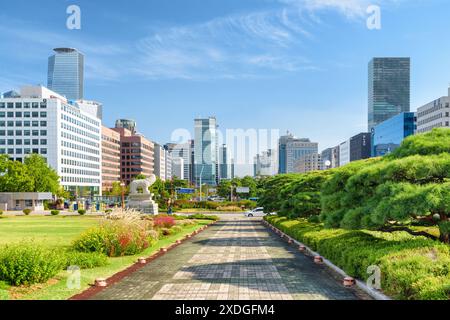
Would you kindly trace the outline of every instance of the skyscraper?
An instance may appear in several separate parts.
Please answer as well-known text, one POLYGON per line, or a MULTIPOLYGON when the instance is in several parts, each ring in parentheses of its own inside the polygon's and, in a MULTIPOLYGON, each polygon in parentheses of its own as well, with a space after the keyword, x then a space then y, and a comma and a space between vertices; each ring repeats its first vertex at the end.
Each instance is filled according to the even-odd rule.
POLYGON ((215 117, 211 117, 204 119, 195 119, 195 174, 195 180, 197 185, 201 183, 213 186, 217 184, 218 172, 218 149, 217 122, 215 117))
MULTIPOLYGON (((191 141, 187 141, 189 142, 178 144, 170 143, 166 145, 166 148, 173 158, 173 159, 178 158, 183 158, 183 180, 190 182, 192 182, 192 163, 191 159, 192 155, 192 148, 191 141)), ((179 178, 182 176, 176 176, 179 178)))
POLYGON ((64 96, 69 100, 82 100, 84 92, 84 55, 72 48, 57 48, 53 50, 57 53, 49 57, 48 62, 48 88, 64 96))
POLYGON ((278 153, 278 173, 281 174, 287 173, 287 155, 286 151, 287 143, 289 140, 294 138, 294 136, 288 132, 286 136, 281 136, 279 140, 278 153))
POLYGON ((378 124, 402 112, 410 112, 410 58, 374 58, 369 62, 368 87, 368 125, 369 133, 378 124))
POLYGON ((220 168, 219 172, 220 180, 225 179, 230 179, 230 163, 229 159, 228 148, 226 144, 223 144, 219 149, 219 168, 220 168))

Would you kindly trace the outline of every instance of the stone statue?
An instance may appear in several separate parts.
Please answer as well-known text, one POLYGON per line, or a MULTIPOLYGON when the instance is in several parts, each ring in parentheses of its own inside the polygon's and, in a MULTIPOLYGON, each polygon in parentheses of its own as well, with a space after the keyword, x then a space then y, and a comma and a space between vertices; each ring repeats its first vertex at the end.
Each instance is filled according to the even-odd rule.
POLYGON ((157 215, 158 213, 158 205, 152 200, 153 194, 149 192, 149 187, 156 182, 156 175, 152 175, 148 178, 139 180, 135 180, 131 182, 130 187, 130 194, 128 198, 128 208, 140 210, 142 213, 157 215), (142 188, 142 192, 138 191, 142 188))
POLYGON ((131 182, 130 187, 130 194, 132 195, 139 194, 139 189, 142 188, 143 192, 141 193, 146 194, 150 194, 149 187, 155 183, 156 181, 156 176, 153 174, 148 178, 140 180, 135 180, 131 182))

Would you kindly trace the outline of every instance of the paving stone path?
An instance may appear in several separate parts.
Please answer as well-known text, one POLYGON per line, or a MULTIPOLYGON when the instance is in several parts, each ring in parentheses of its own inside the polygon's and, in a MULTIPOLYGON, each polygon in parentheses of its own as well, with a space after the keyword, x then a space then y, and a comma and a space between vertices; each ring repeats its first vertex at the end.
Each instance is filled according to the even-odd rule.
POLYGON ((223 219, 215 225, 121 280, 91 298, 96 300, 105 299, 121 300, 125 299, 140 300, 276 300, 369 299, 366 295, 355 289, 347 289, 340 283, 341 279, 335 277, 326 267, 315 265, 310 257, 306 257, 264 227, 260 220, 237 217, 223 219))

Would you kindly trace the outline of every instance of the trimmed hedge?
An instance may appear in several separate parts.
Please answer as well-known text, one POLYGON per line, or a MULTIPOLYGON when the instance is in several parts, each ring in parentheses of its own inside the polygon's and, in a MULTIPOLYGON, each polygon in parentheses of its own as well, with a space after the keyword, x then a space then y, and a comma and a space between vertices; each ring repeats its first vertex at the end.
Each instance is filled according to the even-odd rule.
POLYGON ((448 300, 450 295, 450 246, 422 237, 415 237, 403 232, 388 233, 372 231, 352 231, 340 229, 324 229, 323 225, 310 223, 303 219, 291 220, 283 217, 269 216, 264 219, 287 234, 312 248, 341 268, 348 274, 354 277, 365 280, 370 276, 367 272, 367 268, 372 265, 376 265, 380 267, 382 274, 382 288, 385 293, 397 299, 422 300, 448 300))

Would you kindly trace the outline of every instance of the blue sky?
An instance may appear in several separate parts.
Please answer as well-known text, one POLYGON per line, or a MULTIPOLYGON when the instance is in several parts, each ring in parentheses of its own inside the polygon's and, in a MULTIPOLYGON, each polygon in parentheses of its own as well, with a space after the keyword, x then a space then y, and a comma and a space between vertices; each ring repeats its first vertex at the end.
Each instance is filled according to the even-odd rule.
POLYGON ((77 48, 86 55, 85 98, 104 102, 104 124, 112 126, 116 118, 132 118, 138 121, 139 130, 151 139, 161 143, 169 142, 173 129, 182 128, 193 130, 194 117, 216 115, 221 128, 256 128, 288 130, 301 137, 308 137, 320 143, 320 149, 336 145, 353 135, 366 130, 367 124, 367 64, 373 56, 410 56, 412 60, 412 109, 445 94, 450 81, 450 48, 448 20, 450 2, 445 0, 157 0, 100 1, 15 0, 2 5, 0 22, 0 92, 25 84, 46 84, 47 60, 54 47, 68 46, 77 48), (82 30, 67 30, 66 25, 66 8, 72 4, 80 5, 82 15, 82 30), (378 4, 382 11, 382 30, 369 30, 366 26, 368 4, 378 4))

